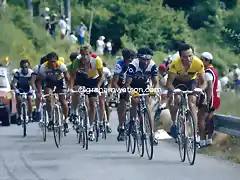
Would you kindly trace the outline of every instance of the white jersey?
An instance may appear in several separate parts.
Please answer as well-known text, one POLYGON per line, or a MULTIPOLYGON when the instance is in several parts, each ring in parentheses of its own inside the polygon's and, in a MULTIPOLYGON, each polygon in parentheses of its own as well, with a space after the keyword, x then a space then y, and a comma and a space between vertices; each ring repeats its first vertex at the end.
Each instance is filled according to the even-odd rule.
POLYGON ((104 83, 104 86, 108 85, 108 77, 109 79, 112 75, 112 74, 109 68, 105 67, 103 67, 103 75, 104 81, 103 79, 104 83))
POLYGON ((39 74, 39 70, 41 65, 39 64, 35 66, 33 70, 33 75, 38 75, 39 74))

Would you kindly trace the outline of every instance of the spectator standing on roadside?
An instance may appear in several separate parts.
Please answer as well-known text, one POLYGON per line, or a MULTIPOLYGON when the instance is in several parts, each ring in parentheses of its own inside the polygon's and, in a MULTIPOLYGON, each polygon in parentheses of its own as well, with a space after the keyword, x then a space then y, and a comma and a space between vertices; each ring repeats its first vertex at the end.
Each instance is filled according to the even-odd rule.
POLYGON ((228 83, 229 81, 228 86, 228 88, 231 89, 235 88, 234 87, 233 83, 234 85, 233 80, 233 72, 231 68, 230 68, 228 73, 227 76, 229 80, 228 83))
POLYGON ((45 25, 45 30, 47 31, 47 35, 51 34, 50 33, 51 26, 50 21, 50 17, 48 16, 46 16, 45 19, 46 20, 45 25))
POLYGON ((64 39, 67 31, 67 24, 65 20, 64 19, 63 15, 61 15, 59 22, 59 26, 61 34, 61 36, 60 36, 62 40, 64 39))
POLYGON ((112 54, 112 41, 110 40, 108 40, 106 44, 106 53, 110 55, 112 54))
POLYGON ((54 14, 51 16, 50 25, 51 25, 50 29, 50 33, 51 35, 54 39, 55 41, 56 39, 56 30, 57 20, 57 16, 58 15, 54 14))
POLYGON ((237 96, 240 97, 240 69, 238 68, 238 64, 234 64, 233 67, 234 68, 233 73, 234 86, 235 90, 237 96))
POLYGON ((82 21, 79 26, 78 24, 76 31, 78 39, 80 45, 83 45, 85 40, 85 32, 87 29, 87 28, 83 23, 82 21))
POLYGON ((100 55, 103 55, 104 54, 105 42, 104 44, 105 37, 104 36, 100 36, 98 40, 96 41, 96 45, 97 49, 96 47, 96 53, 100 55))
POLYGON ((227 78, 225 71, 224 73, 223 71, 222 76, 220 79, 221 85, 221 89, 225 91, 227 90, 227 86, 229 82, 228 76, 227 78))

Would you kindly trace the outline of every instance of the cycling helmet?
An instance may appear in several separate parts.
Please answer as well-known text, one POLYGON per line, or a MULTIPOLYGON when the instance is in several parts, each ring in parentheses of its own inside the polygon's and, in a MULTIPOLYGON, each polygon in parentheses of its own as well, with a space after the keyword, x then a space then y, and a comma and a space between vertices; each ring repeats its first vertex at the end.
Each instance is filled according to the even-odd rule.
POLYGON ((74 52, 72 53, 71 53, 69 57, 71 61, 75 60, 79 54, 78 52, 74 52))
POLYGON ((131 59, 135 58, 136 54, 133 50, 125 48, 125 49, 122 50, 122 54, 123 58, 127 60, 127 59, 131 59))
POLYGON ((65 61, 63 57, 59 57, 59 59, 58 60, 63 63, 65 62, 63 61, 65 61))
POLYGON ((147 48, 140 48, 138 51, 137 56, 141 58, 144 58, 150 60, 148 59, 152 59, 153 53, 153 51, 151 49, 147 48))

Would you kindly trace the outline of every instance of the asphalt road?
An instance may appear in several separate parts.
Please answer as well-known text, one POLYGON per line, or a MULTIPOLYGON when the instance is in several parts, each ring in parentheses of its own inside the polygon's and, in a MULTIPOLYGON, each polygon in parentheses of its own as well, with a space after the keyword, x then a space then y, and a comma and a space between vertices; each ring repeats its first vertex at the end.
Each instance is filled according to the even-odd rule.
POLYGON ((153 160, 148 160, 146 156, 141 159, 137 154, 133 155, 126 152, 124 141, 120 143, 116 141, 116 116, 116 112, 112 112, 112 121, 113 133, 107 137, 107 140, 101 140, 97 143, 92 141, 89 145, 89 151, 84 150, 77 142, 76 135, 73 131, 62 141, 62 145, 59 149, 55 146, 52 133, 49 133, 46 142, 42 141, 41 133, 36 123, 28 125, 28 137, 22 138, 22 128, 15 125, 8 127, 0 127, 0 180, 97 180, 186 180, 239 180, 240 174, 240 166, 238 165, 198 154, 197 155, 195 165, 191 166, 186 163, 180 162, 179 153, 174 143, 170 143, 165 140, 159 141, 159 146, 155 147, 153 160))

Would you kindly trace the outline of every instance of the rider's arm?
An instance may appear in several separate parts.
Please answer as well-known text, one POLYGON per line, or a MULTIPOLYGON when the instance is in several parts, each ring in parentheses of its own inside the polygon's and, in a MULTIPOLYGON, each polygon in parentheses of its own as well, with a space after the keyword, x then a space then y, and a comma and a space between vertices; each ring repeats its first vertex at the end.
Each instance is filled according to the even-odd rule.
POLYGON ((60 68, 63 73, 65 79, 67 83, 67 89, 70 88, 70 78, 69 74, 67 70, 67 68, 65 64, 61 64, 60 68))
POLYGON ((109 68, 107 68, 106 79, 107 77, 108 84, 108 88, 111 88, 112 82, 112 74, 109 68))
POLYGON ((13 89, 16 90, 16 88, 17 90, 16 85, 19 79, 19 72, 16 72, 14 75, 13 79, 11 83, 13 89))
POLYGON ((169 66, 168 75, 167 82, 166 84, 167 90, 172 91, 174 90, 173 82, 175 79, 177 72, 176 66, 173 60, 172 62, 169 66))
POLYGON ((119 76, 122 71, 122 69, 121 65, 117 63, 115 66, 114 73, 114 75, 112 81, 113 88, 119 88, 118 84, 119 76))
POLYGON ((72 72, 71 73, 70 84, 70 88, 73 88, 74 82, 76 78, 77 71, 79 67, 79 60, 77 59, 73 61, 72 72))
POLYGON ((152 77, 151 78, 153 87, 151 88, 157 88, 158 82, 158 72, 156 64, 152 66, 154 67, 151 68, 151 70, 152 77))
POLYGON ((136 75, 136 67, 132 64, 130 62, 128 69, 126 73, 126 80, 125 87, 128 87, 126 88, 130 87, 131 84, 134 76, 136 75))
POLYGON ((198 72, 198 83, 199 81, 198 85, 199 83, 199 89, 200 87, 203 91, 206 87, 205 79, 204 75, 205 77, 205 72, 203 63, 201 62, 202 63, 200 68, 198 72))
POLYGON ((42 78, 44 77, 45 71, 45 66, 43 65, 41 65, 39 71, 37 78, 37 88, 39 91, 40 94, 42 91, 42 78))
POLYGON ((100 88, 103 82, 103 67, 102 60, 101 59, 97 59, 96 65, 99 77, 98 75, 98 88, 100 88))

